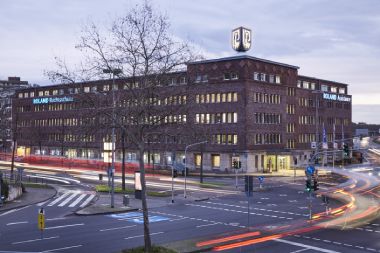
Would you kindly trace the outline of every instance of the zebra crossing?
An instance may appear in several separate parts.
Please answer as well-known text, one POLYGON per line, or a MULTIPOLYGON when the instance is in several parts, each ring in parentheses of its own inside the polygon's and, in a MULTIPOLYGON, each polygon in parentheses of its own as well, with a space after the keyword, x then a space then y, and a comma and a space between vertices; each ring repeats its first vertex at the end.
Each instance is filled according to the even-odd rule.
POLYGON ((96 196, 94 192, 74 191, 66 191, 54 199, 44 202, 37 204, 37 206, 41 206, 50 207, 54 206, 59 207, 84 207, 90 203, 94 198, 96 196))

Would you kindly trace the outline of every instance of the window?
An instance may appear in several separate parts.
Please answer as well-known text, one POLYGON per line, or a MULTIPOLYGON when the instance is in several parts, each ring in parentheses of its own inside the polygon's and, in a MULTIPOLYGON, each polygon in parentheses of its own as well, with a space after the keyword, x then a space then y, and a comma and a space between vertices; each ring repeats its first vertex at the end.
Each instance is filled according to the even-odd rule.
POLYGON ((85 93, 89 93, 90 91, 90 87, 84 87, 84 91, 85 93))
POLYGON ((306 81, 303 81, 303 88, 305 89, 309 89, 310 87, 310 83, 306 81))
POLYGON ((345 94, 345 88, 339 88, 339 93, 341 94, 345 94))
POLYGON ((96 92, 97 90, 97 86, 92 86, 91 88, 91 92, 96 92))
POLYGON ((18 98, 23 98, 23 94, 21 93, 19 93, 18 96, 18 98))
POLYGON ((321 86, 321 91, 328 92, 328 86, 323 84, 321 86))
POLYGON ((109 91, 110 90, 110 86, 108 85, 103 85, 103 91, 109 91))
POLYGON ((332 86, 331 88, 331 92, 336 93, 337 93, 337 87, 332 86))
POLYGON ((194 160, 195 166, 199 167, 200 165, 201 167, 201 161, 202 159, 200 154, 194 154, 194 160))
POLYGON ((29 97, 29 93, 24 93, 24 98, 28 98, 29 97))
POLYGON ((300 80, 297 81, 297 86, 298 88, 302 88, 302 81, 300 80))
POLYGON ((200 83, 202 80, 202 76, 201 75, 197 75, 195 81, 195 83, 200 83))
POLYGON ((256 72, 254 72, 254 74, 253 79, 257 81, 261 80, 260 79, 260 74, 256 72))
POLYGON ((58 94, 58 90, 53 90, 52 93, 52 95, 57 95, 58 94))
POLYGON ((273 75, 269 75, 269 81, 270 83, 274 83, 275 79, 275 76, 273 75))
POLYGON ((47 89, 45 92, 44 90, 44 95, 47 96, 49 96, 49 91, 47 89))
POLYGON ((30 92, 30 97, 34 97, 34 92, 30 92))
POLYGON ((315 90, 315 83, 311 83, 310 85, 310 89, 313 90, 315 90))
POLYGON ((180 84, 186 84, 187 82, 186 77, 182 76, 181 78, 180 76, 180 84))
POLYGON ((230 73, 224 73, 223 79, 226 80, 230 80, 231 78, 230 73))
POLYGON ((231 72, 231 79, 233 80, 237 80, 238 79, 238 75, 237 74, 233 72, 232 74, 231 72))
POLYGON ((261 73, 260 76, 260 80, 262 81, 266 81, 266 74, 265 73, 261 73))
POLYGON ((238 101, 238 97, 236 92, 234 92, 233 95, 233 102, 237 102, 238 101))
POLYGON ((216 167, 219 168, 220 166, 220 155, 218 154, 212 154, 211 157, 211 163, 212 167, 216 167))
POLYGON ((281 79, 280 76, 276 75, 275 78, 275 82, 276 84, 280 84, 281 83, 281 79))
POLYGON ((114 84, 112 89, 114 90, 118 90, 118 85, 116 84, 114 84))
POLYGON ((202 82, 208 82, 208 75, 203 75, 202 78, 202 82))
POLYGON ((176 82, 175 78, 171 78, 169 81, 169 86, 172 86, 176 84, 176 82))

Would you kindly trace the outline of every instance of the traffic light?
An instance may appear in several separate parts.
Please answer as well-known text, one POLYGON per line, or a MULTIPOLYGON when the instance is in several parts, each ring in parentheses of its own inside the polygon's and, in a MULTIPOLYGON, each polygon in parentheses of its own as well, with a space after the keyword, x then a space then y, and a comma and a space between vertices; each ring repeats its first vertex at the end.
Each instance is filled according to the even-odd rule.
POLYGON ((238 161, 238 168, 241 169, 241 161, 238 161))
POLYGON ((310 178, 309 177, 306 181, 305 189, 307 192, 311 192, 312 190, 312 183, 310 178))
POLYGON ((238 169, 238 161, 237 160, 233 160, 232 166, 234 169, 238 169))
POLYGON ((319 185, 317 179, 314 179, 313 184, 313 191, 315 191, 319 190, 319 186, 318 188, 319 185))
POLYGON ((344 157, 348 157, 349 155, 349 148, 348 144, 343 144, 343 153, 344 157))

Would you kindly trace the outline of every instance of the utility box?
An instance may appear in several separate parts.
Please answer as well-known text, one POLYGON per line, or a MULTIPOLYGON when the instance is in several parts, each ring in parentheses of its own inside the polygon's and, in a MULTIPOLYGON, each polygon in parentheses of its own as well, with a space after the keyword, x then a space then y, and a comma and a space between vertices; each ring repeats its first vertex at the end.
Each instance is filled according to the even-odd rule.
POLYGON ((124 206, 128 206, 129 204, 129 199, 128 195, 124 195, 123 198, 123 204, 124 206))
POLYGON ((103 174, 99 174, 99 180, 102 181, 103 179, 103 174))

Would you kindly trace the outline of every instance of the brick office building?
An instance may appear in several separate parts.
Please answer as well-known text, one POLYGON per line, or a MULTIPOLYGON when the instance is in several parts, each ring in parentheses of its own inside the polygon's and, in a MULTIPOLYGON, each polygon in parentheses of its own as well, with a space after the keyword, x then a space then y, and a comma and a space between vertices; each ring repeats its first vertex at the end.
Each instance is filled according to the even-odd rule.
MULTIPOLYGON (((329 142, 333 142, 333 125, 336 127, 335 140, 351 137, 351 97, 348 93, 346 84, 298 75, 298 67, 244 55, 231 57, 189 63, 186 71, 175 73, 167 79, 168 85, 162 88, 165 95, 161 101, 156 101, 157 108, 170 103, 191 105, 185 114, 175 115, 165 118, 165 123, 175 126, 177 137, 170 141, 166 139, 158 141, 151 155, 157 163, 170 163, 174 160, 182 161, 186 144, 191 144, 191 140, 182 140, 181 136, 187 131, 185 125, 201 135, 209 142, 203 146, 203 165, 205 169, 216 169, 221 170, 230 169, 232 159, 241 160, 243 170, 268 172, 289 169, 295 164, 302 164, 307 162, 313 152, 311 142, 322 142, 322 127, 326 132, 326 137, 329 142)), ((118 95, 123 93, 124 84, 128 79, 117 79, 115 87, 112 87, 112 80, 105 80, 83 83, 50 86, 25 89, 16 93, 13 105, 17 120, 14 126, 18 135, 18 155, 24 155, 41 153, 48 155, 66 155, 72 157, 81 157, 100 158, 106 131, 98 131, 88 134, 79 133, 85 121, 93 121, 95 127, 100 119, 97 117, 87 118, 91 109, 83 107, 81 100, 85 95, 92 96, 109 97, 113 88, 118 95)), ((190 168, 200 167, 200 146, 188 150, 187 160, 190 168)), ((126 157, 131 160, 136 160, 136 152, 131 148, 126 157)), ((120 141, 118 137, 117 142, 117 158, 120 158, 120 141)), ((121 106, 131 106, 127 102, 121 106)))

